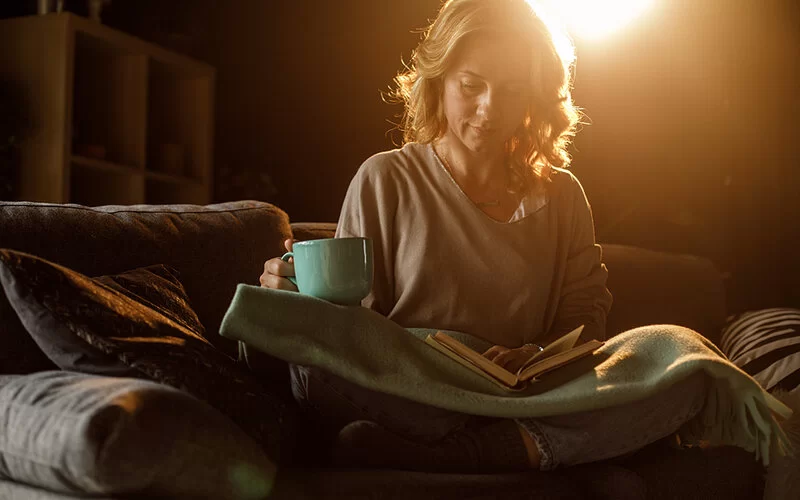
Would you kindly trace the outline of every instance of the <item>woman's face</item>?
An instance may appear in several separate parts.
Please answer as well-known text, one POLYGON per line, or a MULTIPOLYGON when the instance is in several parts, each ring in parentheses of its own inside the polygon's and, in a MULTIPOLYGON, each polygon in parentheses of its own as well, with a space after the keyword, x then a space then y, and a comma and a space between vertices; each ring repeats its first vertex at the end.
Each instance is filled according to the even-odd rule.
POLYGON ((498 153, 524 119, 528 105, 530 73, 529 53, 511 39, 499 36, 477 35, 463 41, 450 68, 444 76, 443 107, 447 123, 447 135, 449 139, 459 141, 470 151, 480 154, 498 153))

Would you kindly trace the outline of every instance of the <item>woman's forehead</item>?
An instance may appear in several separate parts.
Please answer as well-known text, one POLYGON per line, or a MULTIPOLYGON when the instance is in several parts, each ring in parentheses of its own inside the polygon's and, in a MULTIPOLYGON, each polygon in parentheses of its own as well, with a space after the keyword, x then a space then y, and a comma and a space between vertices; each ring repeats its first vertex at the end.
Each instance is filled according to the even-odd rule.
POLYGON ((450 68, 451 72, 465 72, 484 78, 507 82, 524 82, 529 79, 530 71, 530 51, 520 40, 510 36, 487 34, 477 34, 465 38, 460 43, 450 68))

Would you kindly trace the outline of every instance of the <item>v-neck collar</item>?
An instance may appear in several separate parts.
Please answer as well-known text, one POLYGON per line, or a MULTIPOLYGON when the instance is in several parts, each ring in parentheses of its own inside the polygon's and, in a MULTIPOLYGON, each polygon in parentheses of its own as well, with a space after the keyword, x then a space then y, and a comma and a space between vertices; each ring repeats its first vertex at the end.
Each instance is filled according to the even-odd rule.
POLYGON ((436 152, 432 143, 428 143, 428 150, 439 170, 447 177, 463 199, 483 216, 495 223, 502 224, 510 224, 518 222, 546 206, 549 200, 549 195, 542 182, 537 182, 533 190, 527 191, 520 201, 519 205, 515 211, 507 221, 498 220, 485 213, 463 190, 446 167, 436 152))

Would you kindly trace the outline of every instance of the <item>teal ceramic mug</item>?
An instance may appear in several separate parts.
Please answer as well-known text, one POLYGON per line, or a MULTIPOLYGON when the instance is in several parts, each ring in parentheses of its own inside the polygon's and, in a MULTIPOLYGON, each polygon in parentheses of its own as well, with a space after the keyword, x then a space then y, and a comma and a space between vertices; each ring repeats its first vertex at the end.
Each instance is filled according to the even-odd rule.
POLYGON ((297 286, 300 293, 320 298, 330 302, 342 305, 359 305, 362 299, 369 294, 373 281, 373 251, 371 238, 353 237, 351 238, 331 238, 294 242, 292 251, 283 255, 281 259, 287 262, 289 258, 294 258, 295 276, 288 278, 297 286))

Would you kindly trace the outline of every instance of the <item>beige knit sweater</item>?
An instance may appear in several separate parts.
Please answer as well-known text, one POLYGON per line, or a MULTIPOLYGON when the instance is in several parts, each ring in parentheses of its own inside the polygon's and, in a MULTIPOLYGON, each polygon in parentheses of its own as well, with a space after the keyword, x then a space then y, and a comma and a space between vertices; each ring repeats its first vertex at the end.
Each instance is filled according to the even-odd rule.
POLYGON ((601 262, 601 249, 595 242, 592 213, 579 181, 567 170, 554 169, 551 182, 527 195, 509 222, 499 222, 486 215, 462 191, 438 159, 430 145, 408 143, 401 149, 376 154, 363 163, 352 181, 344 200, 336 237, 365 236, 373 239, 375 259, 375 279, 372 292, 364 303, 405 328, 439 328, 469 333, 495 344, 516 347, 528 342, 545 342, 585 323, 584 338, 605 339, 605 322, 612 300, 606 286, 607 270, 601 262))

